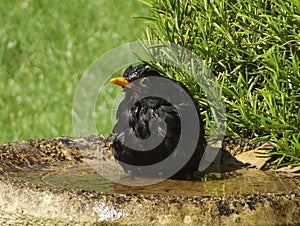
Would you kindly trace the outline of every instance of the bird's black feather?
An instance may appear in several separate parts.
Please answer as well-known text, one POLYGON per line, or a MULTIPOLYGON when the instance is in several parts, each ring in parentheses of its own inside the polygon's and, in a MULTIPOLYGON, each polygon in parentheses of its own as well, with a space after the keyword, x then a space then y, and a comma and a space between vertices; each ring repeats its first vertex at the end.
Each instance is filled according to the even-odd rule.
MULTIPOLYGON (((135 175, 148 176, 163 176, 164 172, 164 166, 148 172, 136 166, 145 166, 154 164, 163 160, 172 155, 185 156, 185 150, 177 150, 177 153, 173 153, 179 141, 181 133, 181 125, 180 112, 195 106, 190 106, 185 103, 178 103, 175 105, 160 97, 147 95, 147 89, 150 87, 141 87, 139 82, 133 83, 145 77, 150 78, 151 84, 151 76, 161 76, 157 71, 148 68, 144 65, 140 65, 136 67, 129 66, 122 76, 128 81, 135 84, 134 88, 122 87, 125 93, 125 97, 118 107, 117 116, 117 122, 113 130, 116 136, 113 142, 113 152, 115 157, 123 167, 125 171, 130 172, 135 175), (151 139, 151 132, 156 134, 156 138, 162 141, 156 144, 154 148, 149 151, 141 142, 142 140, 151 139), (142 93, 145 97, 141 98, 142 93)), ((197 170, 204 151, 205 142, 203 125, 197 106, 197 113, 199 117, 200 128, 200 132, 196 147, 191 157, 185 165, 178 170, 173 177, 191 173, 197 170)), ((149 88, 164 90, 164 83, 149 88)), ((174 84, 179 85, 184 91, 188 90, 180 83, 173 80, 174 84)), ((180 95, 181 90, 176 93, 171 93, 168 95, 180 95)), ((181 164, 177 161, 171 164, 181 164)), ((157 140, 153 140, 155 143, 157 140)))

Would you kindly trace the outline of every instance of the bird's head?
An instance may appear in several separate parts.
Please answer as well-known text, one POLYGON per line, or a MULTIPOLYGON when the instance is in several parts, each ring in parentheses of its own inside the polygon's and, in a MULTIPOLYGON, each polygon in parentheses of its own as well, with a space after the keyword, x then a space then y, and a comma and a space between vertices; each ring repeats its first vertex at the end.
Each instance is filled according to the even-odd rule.
POLYGON ((148 68, 147 68, 145 64, 140 64, 142 65, 134 66, 136 67, 130 66, 128 67, 123 74, 123 77, 119 77, 111 79, 110 82, 116 85, 122 86, 123 87, 125 91, 133 90, 136 91, 140 89, 144 89, 145 91, 145 88, 149 87, 150 83, 149 77, 152 76, 161 76, 159 73, 152 69, 148 68))

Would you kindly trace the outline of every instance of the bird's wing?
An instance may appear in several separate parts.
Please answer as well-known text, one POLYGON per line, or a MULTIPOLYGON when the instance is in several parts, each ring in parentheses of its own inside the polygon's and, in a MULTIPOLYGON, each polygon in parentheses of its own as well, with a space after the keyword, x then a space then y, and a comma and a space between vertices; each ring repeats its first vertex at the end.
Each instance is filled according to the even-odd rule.
POLYGON ((160 136, 170 136, 176 134, 177 130, 180 134, 180 120, 176 108, 164 100, 154 97, 149 97, 144 99, 132 109, 129 114, 129 121, 130 125, 133 129, 136 134, 136 136, 142 139, 146 139, 153 135, 160 136))

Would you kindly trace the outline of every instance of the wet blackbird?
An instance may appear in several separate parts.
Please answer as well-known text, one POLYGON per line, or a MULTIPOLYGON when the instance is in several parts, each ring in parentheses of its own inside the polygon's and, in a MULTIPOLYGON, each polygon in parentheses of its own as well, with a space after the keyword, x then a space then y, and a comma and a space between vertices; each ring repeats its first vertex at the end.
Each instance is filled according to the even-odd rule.
POLYGON ((143 64, 136 66, 127 68, 122 77, 112 79, 111 83, 122 86, 125 97, 118 107, 116 118, 117 122, 113 129, 116 136, 113 141, 113 152, 115 159, 117 159, 125 171, 130 173, 135 176, 157 177, 168 178, 176 178, 191 174, 197 170, 205 148, 205 144, 203 123, 200 116, 197 104, 182 83, 171 79, 161 75, 156 71, 143 64), (199 134, 193 137, 188 134, 184 136, 181 135, 182 129, 182 112, 192 112, 191 109, 197 109, 193 111, 199 120, 195 122, 200 125, 190 124, 189 128, 196 127, 199 134), (187 144, 195 144, 191 150, 177 146, 182 136, 185 139, 187 144), (174 104, 159 95, 160 93, 179 100, 174 104), (179 98, 185 93, 191 100, 191 104, 186 103, 179 98), (170 156, 169 163, 162 162, 170 156), (171 91, 169 91, 166 85, 171 86, 171 91))

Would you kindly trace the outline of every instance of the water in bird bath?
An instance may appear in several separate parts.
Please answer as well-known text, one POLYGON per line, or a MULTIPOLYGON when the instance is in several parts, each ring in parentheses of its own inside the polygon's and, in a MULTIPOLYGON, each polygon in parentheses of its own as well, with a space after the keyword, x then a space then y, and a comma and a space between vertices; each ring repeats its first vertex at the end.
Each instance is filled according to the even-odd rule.
POLYGON ((261 170, 243 168, 231 170, 226 168, 217 173, 212 173, 202 177, 195 178, 191 180, 176 180, 172 179, 166 180, 146 186, 143 184, 151 184, 151 179, 134 178, 123 175, 119 176, 120 168, 116 170, 115 165, 106 164, 111 161, 111 153, 109 149, 111 142, 111 136, 87 136, 89 137, 71 138, 61 138, 46 140, 31 140, 18 143, 3 145, 1 155, 3 155, 1 168, 4 174, 8 176, 44 186, 59 187, 98 191, 109 193, 159 194, 174 195, 201 196, 212 196, 245 194, 276 193, 299 190, 299 187, 295 180, 288 177, 283 177, 271 172, 265 172, 261 170), (99 171, 91 159, 95 159, 95 164, 101 162, 102 170, 99 171), (138 184, 142 186, 127 186, 122 184, 138 184), (121 183, 116 183, 119 177, 121 183), (113 182, 106 178, 115 179, 113 182))
POLYGON ((229 195, 271 193, 281 193, 296 190, 300 190, 296 182, 290 178, 286 177, 282 177, 274 173, 267 173, 259 170, 251 169, 239 169, 230 173, 225 173, 215 176, 217 174, 212 174, 203 178, 184 180, 169 179, 151 185, 143 186, 128 186, 122 184, 129 184, 129 182, 142 185, 149 184, 149 180, 154 180, 147 178, 134 178, 126 176, 120 178, 120 183, 116 183, 111 181, 97 173, 88 164, 82 163, 78 163, 69 165, 68 164, 52 166, 52 167, 20 172, 15 176, 23 180, 36 184, 45 186, 71 188, 85 190, 98 191, 106 193, 139 194, 155 194, 174 195, 197 196, 225 196, 229 195))

